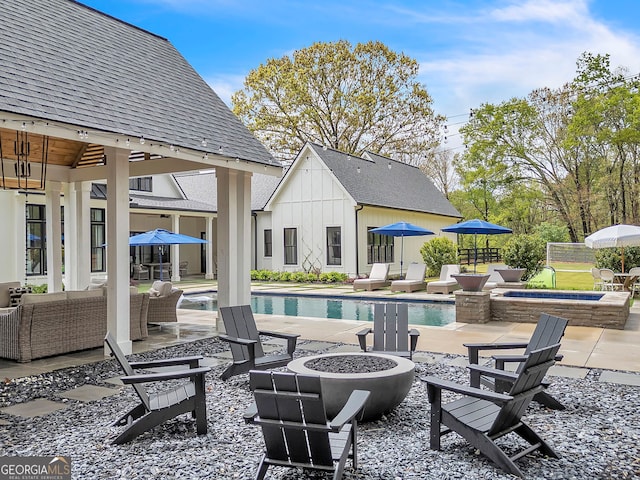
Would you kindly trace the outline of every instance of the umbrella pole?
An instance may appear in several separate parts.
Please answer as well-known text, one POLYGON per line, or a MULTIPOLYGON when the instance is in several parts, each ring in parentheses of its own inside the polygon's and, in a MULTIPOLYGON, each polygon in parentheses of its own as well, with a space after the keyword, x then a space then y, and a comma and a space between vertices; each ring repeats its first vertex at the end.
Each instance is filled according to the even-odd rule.
POLYGON ((625 273, 624 255, 624 246, 622 246, 621 249, 621 259, 622 269, 622 273, 625 273))
POLYGON ((403 266, 403 247, 404 237, 402 234, 401 239, 401 253, 400 268, 401 266, 400 273, 400 278, 402 278, 403 266))
POLYGON ((474 233, 474 274, 476 273, 477 259, 477 234, 474 233))

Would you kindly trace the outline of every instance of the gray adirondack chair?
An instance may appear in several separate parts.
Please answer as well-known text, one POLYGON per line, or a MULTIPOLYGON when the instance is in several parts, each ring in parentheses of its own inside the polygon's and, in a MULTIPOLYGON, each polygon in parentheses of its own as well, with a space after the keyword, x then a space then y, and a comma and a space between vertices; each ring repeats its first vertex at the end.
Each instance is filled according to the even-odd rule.
MULTIPOLYGON (((554 358, 561 344, 556 344, 530 352, 518 374, 476 365, 468 365, 471 372, 471 383, 476 383, 477 377, 486 376, 496 379, 509 379, 511 387, 507 394, 459 384, 432 377, 421 378, 427 383, 428 398, 431 405, 430 422, 430 449, 441 450, 441 437, 452 432, 460 434, 473 446, 507 472, 520 477, 525 477, 514 461, 537 450, 548 456, 559 458, 553 449, 530 427, 521 419, 533 397, 544 388, 541 383, 547 371, 555 362, 554 358), (500 445, 505 445, 505 441, 495 442, 513 432, 531 445, 512 455, 503 450, 500 445), (462 397, 445 404, 442 403, 442 390, 463 394, 462 397)), ((509 451, 518 446, 509 445, 509 451)))
POLYGON ((219 335, 220 339, 229 343, 233 359, 232 363, 221 375, 221 380, 226 380, 232 376, 248 372, 254 369, 262 370, 285 366, 293 359, 293 355, 299 335, 258 330, 250 305, 220 307, 219 312, 222 318, 227 335, 219 335), (279 354, 265 355, 260 338, 261 335, 287 339, 287 354, 279 354))
POLYGON ((266 451, 261 460, 256 475, 256 480, 263 479, 270 465, 305 468, 333 472, 333 480, 341 479, 347 458, 352 458, 353 468, 357 468, 357 421, 371 392, 360 390, 354 390, 342 410, 332 419, 327 418, 324 405, 320 380, 319 376, 296 374, 285 372, 267 372, 254 370, 250 372, 250 387, 254 394, 255 402, 244 414, 245 422, 261 426, 266 447, 266 451))
MULTIPOLYGON (((524 353, 519 355, 492 355, 496 368, 504 370, 506 363, 516 362, 520 364, 516 369, 517 374, 523 368, 522 363, 531 351, 550 345, 559 343, 564 333, 569 320, 563 318, 542 313, 540 317, 529 342, 485 343, 464 343, 468 350, 469 364, 478 364, 479 360, 478 356, 480 350, 494 350, 524 348, 524 353)), ((553 409, 561 410, 566 409, 564 405, 545 391, 542 391, 534 397, 535 401, 553 409)), ((484 379, 482 383, 495 391, 502 392, 508 391, 510 387, 508 382, 501 380, 495 381, 484 379)), ((556 354, 555 360, 560 362, 564 356, 556 354)), ((548 386, 548 382, 543 382, 544 388, 548 386)))
POLYGON ((366 328, 356 333, 361 349, 366 352, 367 350, 367 335, 373 332, 373 345, 370 351, 382 352, 412 359, 412 354, 416 350, 418 338, 420 334, 416 329, 409 329, 408 318, 408 304, 404 303, 378 303, 374 305, 374 324, 373 328, 366 328))
POLYGON ((198 434, 207 434, 205 391, 205 374, 210 371, 210 367, 199 367, 199 362, 202 356, 196 356, 138 362, 128 362, 125 355, 119 347, 114 337, 108 332, 104 338, 112 354, 119 363, 125 374, 121 379, 123 383, 132 385, 141 402, 112 424, 127 427, 112 443, 117 444, 125 443, 158 425, 181 414, 191 412, 196 421, 196 429, 198 434), (178 379, 186 380, 177 385, 173 381, 171 388, 153 393, 148 393, 142 384, 153 382, 164 382, 178 379), (184 369, 158 373, 135 374, 135 370, 155 368, 168 366, 184 366, 184 369))

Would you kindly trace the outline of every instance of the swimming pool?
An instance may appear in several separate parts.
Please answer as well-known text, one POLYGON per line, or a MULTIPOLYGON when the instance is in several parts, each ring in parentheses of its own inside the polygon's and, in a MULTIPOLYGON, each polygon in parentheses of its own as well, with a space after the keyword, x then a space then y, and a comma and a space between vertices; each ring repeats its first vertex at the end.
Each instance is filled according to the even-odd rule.
MULTIPOLYGON (((253 294, 251 298, 253 313, 262 314, 324 318, 369 321, 373 321, 373 303, 386 303, 390 301, 408 303, 409 307, 409 323, 417 325, 442 326, 455 322, 455 307, 453 303, 439 302, 405 302, 399 299, 388 300, 384 299, 360 299, 303 295, 253 294)), ((217 310, 217 304, 215 292, 197 295, 185 295, 178 308, 205 310, 217 310)))

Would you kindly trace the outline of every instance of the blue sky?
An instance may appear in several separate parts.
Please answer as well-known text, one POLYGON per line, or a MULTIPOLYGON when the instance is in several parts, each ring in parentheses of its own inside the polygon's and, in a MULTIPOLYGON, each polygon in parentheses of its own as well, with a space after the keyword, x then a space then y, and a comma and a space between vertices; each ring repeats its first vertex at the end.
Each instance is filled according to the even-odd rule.
POLYGON ((451 124, 464 120, 470 109, 486 102, 497 103, 515 96, 523 97, 537 87, 557 88, 574 77, 576 60, 582 52, 610 54, 613 66, 626 66, 631 74, 640 73, 640 0, 324 0, 318 1, 296 0, 79 0, 85 4, 166 38, 176 47, 228 105, 232 93, 240 88, 247 73, 270 58, 279 58, 318 41, 348 40, 353 44, 377 39, 395 51, 402 52, 416 59, 421 65, 419 78, 433 97, 436 111, 449 117, 451 124))

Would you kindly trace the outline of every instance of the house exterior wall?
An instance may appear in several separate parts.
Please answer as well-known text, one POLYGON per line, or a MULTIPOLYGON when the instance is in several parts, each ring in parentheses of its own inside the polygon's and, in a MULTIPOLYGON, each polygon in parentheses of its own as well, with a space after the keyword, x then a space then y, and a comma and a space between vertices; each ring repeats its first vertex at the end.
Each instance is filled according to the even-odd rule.
MULTIPOLYGON (((324 272, 331 271, 343 272, 352 275, 355 270, 354 254, 350 252, 349 245, 355 245, 354 209, 355 204, 325 165, 312 153, 304 154, 300 161, 295 162, 292 170, 288 172, 286 184, 277 192, 277 196, 269 202, 272 210, 273 255, 271 259, 271 268, 275 270, 288 271, 309 271, 316 268, 324 272), (341 227, 341 265, 327 265, 327 227, 341 227), (285 266, 284 249, 284 228, 297 228, 297 263, 285 266)), ((258 239, 264 234, 259 230, 258 239)))
POLYGON ((408 222, 432 230, 436 235, 409 237, 404 237, 404 240, 399 237, 394 237, 394 261, 390 266, 389 272, 391 276, 400 274, 400 266, 402 247, 404 242, 403 273, 405 273, 409 264, 413 262, 424 263, 419 250, 424 243, 438 236, 444 236, 456 243, 456 235, 440 232, 441 228, 456 222, 457 218, 418 212, 403 211, 379 207, 373 207, 367 206, 358 212, 358 275, 368 275, 372 265, 367 262, 367 231, 371 228, 375 228, 401 221, 408 222))
POLYGON ((257 212, 255 218, 256 220, 254 225, 253 238, 255 241, 255 248, 252 249, 252 256, 253 264, 257 270, 273 270, 273 256, 265 257, 265 252, 264 231, 271 229, 273 225, 271 212, 257 212))

